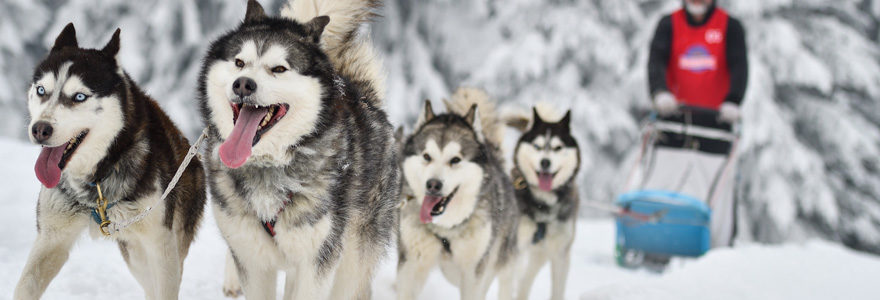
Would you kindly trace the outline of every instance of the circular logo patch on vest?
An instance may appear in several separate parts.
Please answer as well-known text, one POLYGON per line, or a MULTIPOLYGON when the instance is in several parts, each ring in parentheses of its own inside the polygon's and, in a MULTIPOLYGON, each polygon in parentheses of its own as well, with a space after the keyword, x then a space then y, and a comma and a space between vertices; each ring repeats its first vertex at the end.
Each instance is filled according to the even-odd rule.
POLYGON ((704 45, 694 45, 687 49, 679 59, 679 68, 693 72, 698 73, 711 70, 715 70, 717 67, 717 60, 704 45))
POLYGON ((717 29, 711 29, 706 31, 705 38, 707 43, 712 44, 716 44, 722 42, 723 38, 723 35, 721 31, 717 29))

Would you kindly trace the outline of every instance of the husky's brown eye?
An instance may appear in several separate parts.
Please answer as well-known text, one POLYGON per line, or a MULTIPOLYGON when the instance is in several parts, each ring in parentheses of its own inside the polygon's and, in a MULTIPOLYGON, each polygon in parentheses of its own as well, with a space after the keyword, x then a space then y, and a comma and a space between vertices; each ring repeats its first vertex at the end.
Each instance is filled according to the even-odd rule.
POLYGON ((287 71, 288 69, 282 66, 277 66, 275 67, 274 67, 270 70, 274 73, 282 73, 287 71))
POLYGON ((449 163, 452 165, 455 165, 461 162, 461 158, 457 157, 455 157, 451 159, 449 163))
POLYGON ((423 157, 426 162, 431 162, 432 159, 431 156, 426 153, 422 155, 424 156, 423 157))
POLYGON ((242 60, 238 59, 235 59, 235 65, 240 68, 243 68, 245 64, 242 60))
POLYGON ((553 148, 553 151, 557 152, 562 150, 564 148, 561 146, 557 146, 553 148))

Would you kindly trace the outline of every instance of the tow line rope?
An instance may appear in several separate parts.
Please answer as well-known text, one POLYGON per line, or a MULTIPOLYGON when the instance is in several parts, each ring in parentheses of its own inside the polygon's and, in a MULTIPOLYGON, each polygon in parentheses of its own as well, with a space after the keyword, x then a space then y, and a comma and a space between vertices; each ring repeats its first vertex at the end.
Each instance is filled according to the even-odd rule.
POLYGON ((200 153, 200 147, 207 135, 207 128, 202 131, 198 139, 193 144, 178 168, 174 176, 169 183, 161 196, 148 206, 143 209, 139 214, 131 218, 112 222, 106 217, 107 202, 103 196, 100 184, 95 184, 99 195, 97 200, 98 206, 95 210, 101 221, 99 225, 99 229, 103 235, 110 236, 138 222, 150 214, 152 209, 164 201, 177 184, 184 171, 194 157, 200 153))

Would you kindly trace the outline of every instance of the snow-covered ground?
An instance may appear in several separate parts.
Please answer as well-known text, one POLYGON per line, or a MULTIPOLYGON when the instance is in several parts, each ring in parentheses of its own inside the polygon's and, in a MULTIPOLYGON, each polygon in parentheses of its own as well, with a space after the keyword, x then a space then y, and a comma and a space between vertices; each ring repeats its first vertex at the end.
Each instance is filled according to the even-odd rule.
MULTIPOLYGON (((713 251, 698 260, 674 260, 667 272, 661 274, 623 269, 616 266, 612 257, 614 227, 611 219, 585 219, 579 220, 566 298, 572 299, 876 299, 880 293, 880 257, 849 250, 838 244, 817 240, 802 243, 767 246, 755 244, 713 251)), ((32 171, 39 148, 17 141, 0 138, 0 157, 4 158, 5 166, 0 175, 0 272, 0 299, 9 299, 23 267, 35 235, 35 208, 39 185, 32 171)), ((138 299, 143 297, 142 290, 127 270, 114 242, 83 236, 75 246, 67 263, 48 288, 44 299, 138 299)), ((186 261, 180 299, 222 299, 221 288, 225 247, 209 211, 186 261)), ((373 287, 373 299, 394 299, 395 257, 390 254, 381 266, 373 287)), ((457 290, 445 281, 442 274, 434 271, 419 299, 457 299, 457 290)), ((538 278, 530 299, 544 299, 549 297, 549 273, 545 267, 538 278)), ((489 299, 495 299, 498 287, 492 287, 489 299)))

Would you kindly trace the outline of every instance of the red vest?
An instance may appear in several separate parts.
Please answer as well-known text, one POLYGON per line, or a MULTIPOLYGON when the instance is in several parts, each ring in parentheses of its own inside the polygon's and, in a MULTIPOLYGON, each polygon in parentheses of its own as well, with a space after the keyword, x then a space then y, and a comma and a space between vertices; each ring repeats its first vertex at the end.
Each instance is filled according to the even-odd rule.
POLYGON ((679 10, 672 14, 672 47, 666 76, 667 84, 670 90, 682 104, 718 110, 730 90, 730 73, 726 58, 726 36, 728 21, 728 15, 723 9, 716 8, 711 17, 704 25, 697 27, 692 26, 687 23, 685 10, 679 10))

